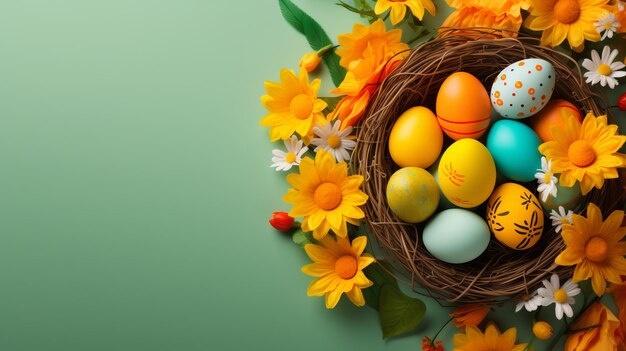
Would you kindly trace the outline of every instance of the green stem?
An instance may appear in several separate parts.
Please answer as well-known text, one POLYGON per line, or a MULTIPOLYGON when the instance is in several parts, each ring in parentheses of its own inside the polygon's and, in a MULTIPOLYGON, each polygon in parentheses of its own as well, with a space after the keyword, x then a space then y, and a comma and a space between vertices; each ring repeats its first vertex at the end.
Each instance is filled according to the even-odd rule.
POLYGON ((572 334, 589 330, 600 327, 599 323, 591 326, 577 329, 571 329, 566 332, 566 334, 572 334))
POLYGON ((533 343, 535 339, 535 336, 534 333, 531 337, 529 342, 523 350, 524 351, 525 351, 529 350, 532 346, 533 343))
POLYGON ((454 318, 452 316, 437 332, 432 339, 431 341, 434 345, 434 343, 438 336, 443 330, 454 318))

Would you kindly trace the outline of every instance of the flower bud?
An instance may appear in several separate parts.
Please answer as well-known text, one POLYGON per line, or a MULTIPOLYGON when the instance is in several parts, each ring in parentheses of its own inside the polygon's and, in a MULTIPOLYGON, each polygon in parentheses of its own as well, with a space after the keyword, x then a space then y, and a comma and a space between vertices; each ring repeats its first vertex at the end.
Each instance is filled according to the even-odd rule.
POLYGON ((276 229, 284 232, 289 231, 292 227, 294 223, 295 219, 289 215, 285 212, 273 212, 273 218, 269 220, 269 223, 276 229))
POLYGON ((553 329, 551 325, 548 323, 544 321, 538 321, 533 324, 532 330, 535 337, 541 340, 546 340, 552 337, 553 333, 553 329))
POLYGON ((299 66, 304 69, 308 72, 315 70, 318 66, 321 60, 320 56, 315 52, 310 52, 306 54, 305 54, 300 61, 299 66))
POLYGON ((626 111, 626 93, 622 93, 624 94, 621 94, 617 101, 617 105, 620 110, 622 111, 626 111))

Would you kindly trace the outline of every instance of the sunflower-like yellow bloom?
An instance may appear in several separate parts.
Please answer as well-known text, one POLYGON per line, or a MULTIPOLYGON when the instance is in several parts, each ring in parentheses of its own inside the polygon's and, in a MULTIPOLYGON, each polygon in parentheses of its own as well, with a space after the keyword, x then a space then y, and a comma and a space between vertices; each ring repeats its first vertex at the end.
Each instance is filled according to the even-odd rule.
POLYGON ((272 142, 280 139, 286 140, 296 131, 301 137, 311 136, 312 128, 317 124, 325 124, 326 120, 322 112, 327 107, 327 103, 317 97, 321 82, 318 78, 309 83, 308 75, 306 69, 301 69, 297 77, 292 70, 282 69, 280 73, 280 83, 266 81, 264 85, 268 94, 261 97, 261 102, 270 112, 260 120, 260 125, 270 127, 270 138, 272 142))
POLYGON ((595 29, 594 24, 599 18, 607 12, 605 6, 609 0, 529 0, 531 3, 531 11, 530 15, 524 22, 524 26, 532 30, 539 31, 543 31, 541 38, 541 45, 554 47, 557 46, 567 39, 571 48, 578 52, 582 51, 584 47, 584 41, 587 40, 594 42, 600 41, 601 37, 599 32, 595 29))
POLYGON ((559 183, 566 187, 573 187, 575 182, 579 180, 583 196, 587 194, 594 187, 601 189, 605 179, 619 178, 618 168, 626 167, 626 157, 618 151, 626 141, 626 136, 618 135, 618 127, 614 125, 607 125, 607 117, 603 115, 596 118, 592 113, 588 113, 582 124, 571 114, 566 117, 566 122, 563 128, 552 128, 554 140, 541 144, 538 149, 546 158, 552 160, 552 171, 560 175, 559 183))
POLYGON ((621 275, 626 275, 626 242, 622 241, 626 234, 626 226, 621 226, 624 216, 624 211, 614 211, 603 221, 602 214, 599 208, 590 202, 587 209, 587 218, 576 214, 572 216, 573 224, 564 224, 561 234, 566 246, 565 250, 559 254, 555 260, 556 264, 564 266, 576 265, 573 277, 575 283, 591 278, 592 287, 597 296, 602 296, 606 289, 606 281, 617 284, 622 284, 621 275))
POLYGON ((347 164, 343 162, 336 163, 333 155, 323 150, 319 150, 314 160, 308 157, 301 160, 299 167, 300 173, 287 175, 287 181, 292 187, 283 198, 288 203, 294 205, 288 215, 295 217, 303 217, 302 230, 306 232, 313 231, 313 236, 319 240, 326 236, 331 229, 338 237, 347 237, 347 223, 358 225, 360 219, 364 218, 364 212, 358 207, 366 203, 368 196, 359 189, 364 177, 360 175, 347 176, 347 164))
POLYGON ((352 62, 364 58, 369 48, 375 52, 388 51, 394 54, 404 50, 408 50, 408 45, 401 41, 402 33, 401 29, 395 29, 387 31, 383 21, 380 19, 368 26, 358 23, 355 24, 351 33, 339 34, 338 39, 340 47, 336 52, 340 57, 340 65, 349 70, 352 62))
POLYGON ((516 328, 511 328, 501 334, 499 330, 495 325, 490 323, 487 327, 484 334, 475 326, 471 325, 467 326, 464 334, 455 334, 453 340, 455 346, 454 351, 522 351, 526 349, 526 344, 515 344, 516 338, 516 328))
POLYGON ((355 306, 363 306, 365 302, 361 289, 374 285, 363 273, 363 269, 375 261, 373 257, 363 253, 368 239, 364 236, 356 237, 350 245, 349 238, 339 237, 335 239, 327 235, 316 244, 309 244, 305 246, 306 253, 314 263, 303 266, 302 271, 308 275, 319 278, 311 282, 307 292, 308 296, 325 296, 326 307, 330 309, 335 307, 344 292, 355 306))
POLYGON ((502 1, 484 0, 446 0, 447 4, 457 10, 448 16, 441 27, 482 27, 503 29, 502 36, 507 37, 516 37, 522 22, 521 9, 527 10, 530 3, 526 0, 506 0, 502 1))
POLYGON ((584 312, 575 322, 571 327, 572 330, 582 330, 567 337, 564 349, 566 351, 596 351, 623 350, 619 345, 621 337, 619 329, 620 327, 620 322, 610 309, 601 303, 595 303, 584 312))
POLYGON ((378 16, 391 8, 390 16, 392 25, 395 25, 404 19, 406 13, 406 9, 409 8, 413 15, 422 21, 425 10, 434 16, 435 14, 435 6, 431 0, 377 0, 374 11, 378 16))

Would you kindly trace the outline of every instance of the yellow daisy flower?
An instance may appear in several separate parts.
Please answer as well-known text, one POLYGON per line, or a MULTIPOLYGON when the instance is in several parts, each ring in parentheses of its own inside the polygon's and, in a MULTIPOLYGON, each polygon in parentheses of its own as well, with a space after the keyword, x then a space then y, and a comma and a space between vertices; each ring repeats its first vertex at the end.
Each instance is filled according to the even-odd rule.
POLYGON ((555 260, 556 264, 564 266, 576 265, 573 277, 573 282, 579 282, 590 278, 594 292, 600 297, 604 294, 607 281, 617 284, 622 284, 621 275, 626 275, 626 242, 622 241, 626 234, 626 226, 621 226, 624 216, 624 211, 614 211, 603 221, 602 214, 599 208, 590 202, 587 209, 587 217, 573 214, 573 224, 564 224, 562 234, 566 247, 555 260))
POLYGON ((484 335, 475 325, 469 325, 467 326, 464 334, 455 334, 453 340, 455 346, 454 351, 522 351, 526 349, 526 344, 515 344, 516 336, 516 328, 511 328, 501 334, 499 330, 494 324, 491 323, 487 325, 484 335))
POLYGON ((387 31, 383 21, 380 19, 369 26, 357 23, 355 24, 351 33, 339 34, 338 41, 341 47, 336 52, 340 57, 340 65, 350 70, 350 64, 357 60, 363 59, 368 49, 378 52, 385 50, 395 53, 409 49, 408 45, 401 41, 402 35, 402 31, 398 29, 387 31))
POLYGON ((619 178, 617 168, 622 168, 626 166, 626 157, 618 151, 626 141, 626 136, 619 135, 617 125, 607 125, 607 117, 603 115, 596 118, 592 113, 588 113, 582 124, 571 114, 567 116, 564 128, 552 128, 554 140, 541 144, 538 149, 547 159, 552 159, 553 165, 552 171, 560 175, 559 183, 566 187, 573 187, 575 182, 579 180, 583 196, 587 194, 594 187, 601 189, 605 179, 619 178))
POLYGON ((272 142, 280 139, 285 140, 296 132, 302 137, 312 135, 312 127, 317 124, 325 124, 326 120, 322 112, 327 107, 327 103, 317 97, 321 82, 318 78, 309 83, 308 75, 306 69, 301 69, 297 77, 293 71, 283 68, 280 73, 280 83, 267 81, 263 84, 268 94, 261 97, 261 102, 270 112, 260 120, 260 126, 270 126, 270 138, 272 142))
POLYGON ((336 163, 332 154, 324 150, 319 150, 316 155, 315 160, 307 157, 302 160, 299 166, 300 174, 291 174, 287 176, 287 181, 292 187, 283 198, 288 203, 294 205, 288 215, 295 217, 303 217, 302 230, 306 232, 313 231, 313 236, 319 240, 326 236, 331 229, 340 237, 347 237, 347 223, 359 225, 359 219, 364 218, 364 212, 358 207, 366 203, 368 196, 359 189, 364 177, 360 175, 347 176, 348 167, 345 162, 336 163))
POLYGON ((603 7, 607 4, 608 0, 530 0, 532 9, 530 15, 524 22, 524 26, 532 30, 539 31, 543 31, 541 38, 541 45, 549 45, 553 47, 557 46, 567 39, 571 48, 580 53, 584 47, 584 40, 596 42, 601 39, 600 33, 596 30, 594 24, 603 15, 608 11, 603 7))
POLYGON ((303 266, 301 271, 308 275, 319 278, 311 282, 307 292, 307 296, 320 296, 325 295, 326 307, 330 309, 335 307, 344 292, 355 306, 362 306, 366 303, 361 290, 374 284, 363 274, 363 269, 375 261, 373 257, 363 253, 368 239, 364 236, 356 237, 350 245, 349 238, 339 237, 335 240, 330 236, 326 236, 316 244, 309 244, 305 246, 306 253, 314 263, 303 266))
POLYGON ((377 0, 375 7, 375 13, 379 15, 385 12, 390 8, 391 8, 390 18, 393 25, 395 25, 404 19, 406 13, 406 9, 409 8, 415 17, 422 21, 426 9, 431 15, 435 16, 435 6, 431 0, 377 0))

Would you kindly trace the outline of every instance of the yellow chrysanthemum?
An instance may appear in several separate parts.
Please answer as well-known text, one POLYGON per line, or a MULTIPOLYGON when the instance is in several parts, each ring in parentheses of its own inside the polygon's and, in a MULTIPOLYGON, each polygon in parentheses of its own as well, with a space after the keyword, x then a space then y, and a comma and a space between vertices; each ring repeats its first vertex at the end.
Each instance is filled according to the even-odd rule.
POLYGON ((363 273, 363 269, 375 261, 373 257, 363 253, 368 239, 364 236, 356 237, 350 245, 349 238, 339 237, 335 240, 330 236, 326 236, 316 244, 309 244, 305 246, 306 253, 314 263, 303 266, 302 271, 308 275, 319 278, 311 282, 307 292, 308 296, 320 296, 325 295, 326 307, 330 309, 335 307, 344 292, 355 306, 363 306, 365 302, 361 289, 369 287, 373 284, 363 273))
POLYGON ((531 11, 530 15, 524 22, 524 26, 532 30, 539 31, 543 31, 541 38, 541 45, 557 46, 567 39, 571 48, 578 52, 583 50, 585 40, 596 42, 601 39, 600 33, 595 28, 594 23, 603 15, 608 11, 603 7, 607 4, 608 0, 530 0, 531 4, 531 11))
POLYGON ((561 234, 566 245, 565 250, 559 254, 555 260, 556 264, 564 266, 576 265, 573 277, 573 282, 579 282, 590 278, 594 292, 600 297, 605 293, 606 281, 617 284, 622 284, 621 275, 626 275, 626 242, 622 241, 626 233, 626 226, 621 226, 624 216, 624 211, 614 211, 603 221, 602 214, 599 208, 590 202, 587 209, 587 217, 573 214, 573 224, 564 224, 561 234))
POLYGON ((305 69, 301 69, 297 77, 292 70, 282 69, 280 73, 280 83, 266 81, 264 85, 268 94, 261 97, 261 102, 270 112, 260 121, 260 125, 270 127, 270 138, 272 142, 280 139, 285 140, 296 132, 302 137, 311 136, 312 128, 317 124, 325 124, 326 120, 322 112, 327 107, 327 103, 317 97, 321 82, 318 78, 309 83, 308 75, 305 69))
POLYGON ((336 52, 340 57, 340 65, 350 70, 350 64, 354 61, 364 58, 368 47, 377 52, 384 50, 395 53, 408 49, 408 45, 401 41, 402 35, 402 31, 397 29, 386 31, 385 23, 380 19, 369 26, 357 23, 355 24, 351 33, 341 34, 337 37, 340 47, 336 52))
POLYGON ((503 1, 481 0, 445 0, 449 5, 457 10, 448 16, 441 27, 482 27, 503 29, 502 36, 507 37, 516 37, 522 22, 521 9, 527 10, 530 3, 526 0, 507 0, 503 1))
POLYGON ((580 182, 582 194, 586 195, 593 187, 602 188, 605 179, 619 178, 618 169, 626 166, 626 157, 618 151, 626 141, 626 136, 619 135, 617 125, 607 125, 607 117, 603 115, 596 118, 592 113, 588 113, 582 124, 571 114, 566 116, 566 122, 563 128, 553 127, 552 132, 555 139, 539 145, 539 150, 546 158, 552 160, 552 171, 560 175, 559 183, 566 187, 573 187, 576 181, 580 182))
POLYGON ((358 225, 360 219, 364 218, 364 212, 358 207, 366 203, 368 196, 359 189, 364 177, 360 175, 347 176, 347 164, 343 162, 336 163, 333 155, 323 150, 319 150, 314 160, 307 157, 301 161, 299 167, 300 173, 287 175, 287 181, 292 187, 283 198, 288 203, 294 205, 288 215, 295 217, 303 217, 302 230, 306 232, 312 231, 315 238, 319 240, 327 235, 329 230, 333 230, 339 237, 347 237, 347 223, 358 225))
POLYGON ((391 8, 390 18, 393 25, 395 25, 404 19, 406 13, 406 9, 409 8, 415 17, 422 21, 425 10, 434 16, 435 14, 435 6, 431 0, 377 0, 375 7, 375 12, 378 16, 391 8))
POLYGON ((453 351, 522 351, 526 349, 526 344, 515 344, 516 338, 516 328, 511 328, 501 334, 497 327, 493 324, 490 323, 487 327, 484 334, 475 326, 471 325, 467 326, 464 334, 455 334, 453 340, 455 347, 453 351))

